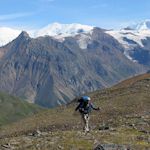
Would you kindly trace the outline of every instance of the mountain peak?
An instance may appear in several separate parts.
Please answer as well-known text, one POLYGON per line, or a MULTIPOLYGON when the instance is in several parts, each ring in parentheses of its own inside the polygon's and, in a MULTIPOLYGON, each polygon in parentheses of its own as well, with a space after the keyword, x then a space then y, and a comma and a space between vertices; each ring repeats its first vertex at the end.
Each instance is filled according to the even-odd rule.
POLYGON ((36 33, 36 37, 41 36, 47 35, 52 36, 56 36, 61 35, 65 37, 66 36, 72 36, 82 32, 85 33, 90 32, 93 28, 92 26, 79 24, 78 23, 66 24, 61 24, 57 22, 50 24, 45 27, 41 29, 36 33))
POLYGON ((25 31, 22 31, 17 38, 18 39, 25 39, 26 40, 30 38, 29 34, 25 31))
POLYGON ((19 36, 29 38, 30 37, 28 33, 26 31, 22 31, 19 36))
POLYGON ((134 30, 150 30, 150 21, 148 18, 147 20, 140 22, 136 24, 134 24, 130 26, 127 27, 130 28, 134 30))

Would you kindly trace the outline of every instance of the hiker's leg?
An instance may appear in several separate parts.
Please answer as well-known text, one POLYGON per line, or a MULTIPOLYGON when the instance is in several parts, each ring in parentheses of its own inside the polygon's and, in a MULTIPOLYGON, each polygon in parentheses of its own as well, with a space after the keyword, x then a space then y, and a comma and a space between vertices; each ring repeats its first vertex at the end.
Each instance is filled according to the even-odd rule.
POLYGON ((89 114, 84 114, 85 122, 85 129, 88 133, 89 129, 89 114))
POLYGON ((85 114, 84 113, 80 113, 81 115, 82 123, 84 127, 83 128, 84 131, 86 126, 86 121, 84 116, 85 114))

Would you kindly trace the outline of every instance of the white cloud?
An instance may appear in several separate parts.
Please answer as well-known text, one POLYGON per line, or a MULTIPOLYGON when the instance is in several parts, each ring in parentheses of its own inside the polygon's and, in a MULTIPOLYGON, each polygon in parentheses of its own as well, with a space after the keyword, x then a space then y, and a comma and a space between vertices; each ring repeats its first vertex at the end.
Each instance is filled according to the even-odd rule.
POLYGON ((21 13, 16 13, 8 14, 0 15, 0 21, 10 20, 23 17, 32 15, 35 13, 31 12, 19 12, 21 13))

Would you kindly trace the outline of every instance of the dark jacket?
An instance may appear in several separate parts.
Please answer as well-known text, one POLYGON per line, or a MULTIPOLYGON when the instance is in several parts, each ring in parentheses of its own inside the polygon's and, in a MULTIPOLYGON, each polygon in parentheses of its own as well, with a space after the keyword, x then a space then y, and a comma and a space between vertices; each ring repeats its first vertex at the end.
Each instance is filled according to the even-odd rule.
POLYGON ((99 110, 99 108, 97 108, 90 102, 86 102, 82 101, 84 102, 80 102, 78 106, 76 107, 75 111, 79 110, 80 113, 88 114, 93 110, 99 110))

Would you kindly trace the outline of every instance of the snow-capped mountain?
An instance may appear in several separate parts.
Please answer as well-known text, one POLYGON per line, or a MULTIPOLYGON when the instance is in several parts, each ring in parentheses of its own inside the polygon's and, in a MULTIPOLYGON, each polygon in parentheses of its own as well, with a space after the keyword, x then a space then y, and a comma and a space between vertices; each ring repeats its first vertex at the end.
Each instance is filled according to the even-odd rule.
POLYGON ((18 37, 18 36, 21 32, 21 30, 12 29, 7 27, 0 27, 0 46, 6 45, 6 44, 10 42, 17 37, 18 37))
POLYGON ((146 20, 133 26, 129 26, 126 28, 119 30, 110 30, 105 32, 109 34, 112 36, 121 43, 124 48, 124 53, 127 58, 135 62, 143 63, 144 62, 148 60, 150 55, 149 47, 150 35, 150 21, 146 20))
POLYGON ((134 30, 150 30, 150 20, 145 20, 145 21, 137 23, 138 24, 134 24, 128 27, 134 30))
MULTIPOLYGON (((71 24, 63 24, 57 23, 53 23, 51 24, 50 24, 45 27, 38 30, 32 31, 27 31, 32 38, 36 38, 36 37, 48 35, 49 36, 53 36, 53 37, 58 39, 69 36, 74 36, 79 33, 89 33, 93 28, 92 26, 84 25, 75 23, 71 24)), ((21 32, 21 30, 17 30, 5 27, 0 27, 0 46, 6 45, 8 43, 15 39, 21 32)))
POLYGON ((0 90, 23 97, 31 102, 34 102, 42 106, 51 107, 57 106, 61 104, 65 104, 75 97, 76 94, 80 95, 80 94, 88 92, 101 88, 106 87, 132 75, 149 70, 150 66, 150 38, 146 40, 144 32, 148 32, 144 30, 140 32, 128 29, 124 29, 117 31, 108 31, 98 28, 76 24, 66 25, 56 23, 34 32, 22 32, 17 38, 7 45, 0 48, 0 90), (59 41, 57 37, 63 38, 63 42, 59 41), (145 38, 145 41, 140 41, 140 38, 145 38), (42 36, 39 38, 34 38, 34 37, 42 36), (128 48, 125 47, 126 44, 128 48))
MULTIPOLYGON (((70 36, 74 36, 79 33, 90 33, 90 31, 94 28, 93 26, 78 24, 76 23, 68 24, 52 23, 40 29, 32 31, 27 31, 31 37, 35 38, 41 36, 46 36, 44 35, 52 36, 55 38, 60 39, 64 37, 70 36)), ((114 30, 108 31, 106 32, 111 35, 115 38, 127 48, 132 44, 123 39, 125 38, 128 38, 129 40, 133 40, 134 42, 140 44, 138 45, 143 46, 141 40, 146 38, 148 36, 149 38, 150 34, 150 20, 147 20, 140 23, 129 26, 127 28, 116 31, 118 30, 114 30)), ((2 46, 8 43, 17 37, 21 32, 21 30, 18 30, 6 27, 0 27, 0 46, 2 46)))
POLYGON ((143 46, 142 40, 147 39, 145 38, 150 37, 150 30, 133 30, 127 29, 129 30, 123 29, 119 30, 114 30, 106 31, 107 33, 111 35, 115 38, 126 48, 131 48, 129 47, 136 45, 134 44, 139 44, 142 48, 143 46), (130 39, 130 43, 129 41, 130 39))
POLYGON ((144 47, 143 41, 147 39, 147 37, 150 37, 150 30, 127 30, 124 29, 120 30, 115 30, 107 31, 107 33, 114 37, 114 38, 120 42, 125 49, 124 53, 127 58, 134 61, 135 62, 137 61, 133 59, 134 58, 130 56, 130 53, 133 52, 131 51, 135 49, 135 47, 140 46, 141 48, 145 48, 144 47))
POLYGON ((73 36, 79 33, 83 33, 83 32, 85 33, 90 32, 93 28, 92 26, 84 25, 75 23, 71 24, 67 24, 53 23, 54 24, 49 24, 49 25, 39 30, 35 33, 35 37, 48 35, 51 36, 60 36, 64 37, 69 36, 73 36))
POLYGON ((140 22, 140 23, 129 26, 126 28, 119 30, 111 30, 106 32, 111 35, 115 38, 126 48, 131 48, 129 47, 136 45, 134 44, 138 44, 142 47, 144 46, 142 42, 142 40, 147 39, 145 38, 150 37, 150 20, 145 20, 147 21, 140 22))
MULTIPOLYGON (((81 49, 86 49, 89 43, 90 45, 91 41, 91 35, 93 31, 94 27, 92 26, 84 25, 75 23, 69 24, 52 23, 40 29, 31 31, 27 31, 30 37, 35 38, 39 37, 40 36, 45 36, 47 35, 52 37, 60 41, 64 41, 65 39, 64 37, 70 36, 75 37, 75 38, 81 49)), ((124 53, 127 58, 136 62, 137 61, 131 54, 135 53, 135 48, 138 49, 135 47, 140 47, 145 49, 145 45, 144 41, 147 41, 147 37, 150 37, 150 20, 147 20, 142 22, 135 25, 127 26, 129 27, 119 30, 110 30, 106 31, 106 33, 112 36, 120 43, 121 43, 124 48, 124 53)), ((4 27, 0 27, 0 46, 6 45, 8 43, 15 39, 21 32, 21 30, 17 30, 9 28, 4 27)))
POLYGON ((95 28, 89 33, 84 33, 75 35, 75 36, 64 38, 64 42, 60 42, 56 39, 50 36, 45 36, 38 38, 33 39, 26 32, 22 32, 16 39, 7 45, 0 48, 0 52, 3 51, 0 55, 0 90, 11 93, 24 98, 25 99, 45 107, 54 107, 59 105, 68 103, 72 99, 77 95, 99 89, 108 86, 137 73, 141 73, 142 69, 140 66, 130 61, 126 58, 122 52, 124 50, 122 46, 111 36, 105 33, 105 30, 99 28, 95 28))

